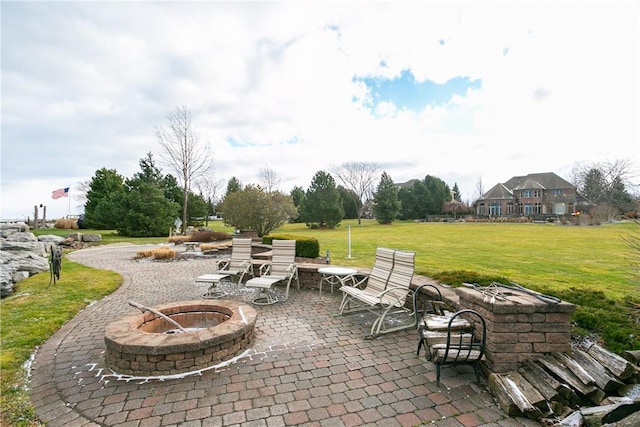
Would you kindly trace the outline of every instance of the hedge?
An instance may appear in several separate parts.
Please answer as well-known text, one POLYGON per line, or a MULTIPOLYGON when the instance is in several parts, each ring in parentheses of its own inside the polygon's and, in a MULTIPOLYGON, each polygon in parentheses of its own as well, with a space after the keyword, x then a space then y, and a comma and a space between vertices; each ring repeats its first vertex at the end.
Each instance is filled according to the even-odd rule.
POLYGON ((296 257, 313 258, 317 258, 320 254, 320 247, 319 242, 316 238, 286 234, 273 234, 271 235, 263 236, 262 243, 271 245, 273 240, 296 240, 296 257))

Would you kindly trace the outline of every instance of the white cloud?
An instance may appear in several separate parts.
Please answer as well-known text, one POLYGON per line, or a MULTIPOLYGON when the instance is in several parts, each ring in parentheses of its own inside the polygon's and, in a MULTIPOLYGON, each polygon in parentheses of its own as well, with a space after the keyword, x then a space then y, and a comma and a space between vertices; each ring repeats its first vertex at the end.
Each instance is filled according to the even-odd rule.
POLYGON ((480 176, 486 188, 520 174, 549 171, 566 175, 574 163, 619 158, 638 159, 639 76, 640 44, 637 28, 639 9, 637 2, 505 2, 463 1, 453 4, 422 2, 159 2, 2 3, 2 217, 27 216, 35 205, 49 200, 49 217, 63 216, 70 207, 49 198, 52 190, 87 180, 101 167, 116 169, 125 177, 137 172, 139 159, 158 149, 153 132, 178 105, 186 105, 193 114, 193 123, 202 139, 211 142, 217 177, 226 181, 234 175, 245 183, 259 182, 258 171, 267 165, 282 176, 282 190, 308 186, 315 172, 346 161, 360 160, 380 163, 396 182, 433 175, 459 186, 464 197, 472 198, 480 176), (443 83, 458 75, 482 80, 482 88, 454 98, 448 105, 419 112, 397 110, 393 104, 380 106, 375 115, 352 99, 365 97, 365 85, 353 81, 353 76, 397 77, 403 69, 410 69, 417 79, 443 83), (240 147, 229 143, 230 139, 244 143, 240 147))

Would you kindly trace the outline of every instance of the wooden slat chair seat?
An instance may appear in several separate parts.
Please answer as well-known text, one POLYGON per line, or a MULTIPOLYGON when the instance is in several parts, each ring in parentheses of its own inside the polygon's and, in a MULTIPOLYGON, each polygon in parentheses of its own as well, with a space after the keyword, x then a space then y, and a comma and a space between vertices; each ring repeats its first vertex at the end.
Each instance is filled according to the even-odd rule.
MULTIPOLYGON (((465 309, 457 312, 449 317, 445 331, 435 329, 430 332, 446 333, 446 340, 443 344, 441 336, 432 342, 425 338, 428 350, 427 358, 431 360, 436 366, 437 374, 437 384, 439 385, 442 366, 467 364, 472 365, 478 382, 480 381, 479 364, 484 356, 486 344, 486 323, 480 314, 473 310, 465 309), (469 342, 469 334, 473 339, 469 342), (466 322, 468 326, 464 327, 466 322)), ((429 325, 439 329, 442 324, 441 318, 429 323, 425 321, 425 328, 429 325)))
POLYGON ((427 350, 426 356, 430 361, 430 355, 429 348, 431 345, 446 342, 448 334, 447 332, 449 328, 459 333, 451 336, 459 339, 458 335, 464 334, 465 340, 472 335, 468 332, 473 330, 471 323, 466 319, 458 317, 449 325, 452 315, 443 315, 427 313, 420 323, 418 329, 419 341, 417 351, 418 356, 423 345, 427 350))

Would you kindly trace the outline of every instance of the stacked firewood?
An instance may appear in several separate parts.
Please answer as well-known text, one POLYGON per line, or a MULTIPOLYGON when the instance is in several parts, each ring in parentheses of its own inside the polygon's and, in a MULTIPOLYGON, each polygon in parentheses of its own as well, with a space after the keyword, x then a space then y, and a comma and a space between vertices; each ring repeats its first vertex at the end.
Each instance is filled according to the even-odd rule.
POLYGON ((640 351, 626 351, 623 357, 611 352, 596 344, 581 349, 575 348, 570 353, 550 353, 534 360, 527 361, 518 369, 504 374, 490 373, 488 381, 489 387, 502 408, 508 415, 540 420, 543 424, 571 427, 610 425, 618 427, 640 425, 640 370, 638 366, 640 351))

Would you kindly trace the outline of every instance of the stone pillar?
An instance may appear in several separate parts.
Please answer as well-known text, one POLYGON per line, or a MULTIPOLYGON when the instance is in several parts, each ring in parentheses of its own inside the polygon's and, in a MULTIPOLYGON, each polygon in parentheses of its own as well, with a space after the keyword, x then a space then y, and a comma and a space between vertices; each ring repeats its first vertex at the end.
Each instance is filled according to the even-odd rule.
POLYGON ((487 329, 486 366, 490 372, 503 373, 516 369, 526 360, 536 358, 548 352, 565 352, 571 350, 570 316, 576 310, 574 305, 564 301, 557 304, 544 302, 534 296, 515 290, 500 288, 500 293, 505 299, 496 298, 492 303, 490 297, 474 289, 466 288, 454 288, 459 298, 459 309, 468 308, 476 311, 486 320, 487 329))

